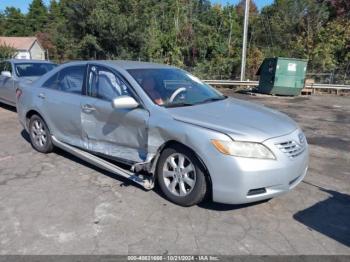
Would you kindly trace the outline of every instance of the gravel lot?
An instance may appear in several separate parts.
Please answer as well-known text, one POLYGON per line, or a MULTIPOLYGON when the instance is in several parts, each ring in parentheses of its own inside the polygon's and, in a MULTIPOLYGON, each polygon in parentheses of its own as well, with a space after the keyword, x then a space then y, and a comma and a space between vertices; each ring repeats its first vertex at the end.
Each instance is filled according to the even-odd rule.
MULTIPOLYGON (((237 206, 208 203, 189 208, 176 206, 164 199, 158 191, 147 192, 136 186, 118 177, 93 167, 61 151, 48 155, 39 154, 32 149, 13 109, 0 104, 0 254, 231 254, 326 254, 350 254, 350 97, 321 96, 289 98, 265 96, 253 96, 233 94, 232 95, 281 110, 296 120, 305 130, 310 146, 310 169, 305 181, 288 194, 264 203, 237 206)), ((223 90, 227 95, 232 93, 228 90, 223 90)))

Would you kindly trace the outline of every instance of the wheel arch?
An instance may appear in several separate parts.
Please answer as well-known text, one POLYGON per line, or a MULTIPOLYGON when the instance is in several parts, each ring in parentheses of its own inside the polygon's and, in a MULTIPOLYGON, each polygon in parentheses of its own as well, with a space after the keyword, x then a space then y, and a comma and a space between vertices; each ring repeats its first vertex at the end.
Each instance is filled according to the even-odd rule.
MULTIPOLYGON (((212 181, 210 173, 205 163, 201 157, 190 147, 182 143, 175 140, 169 140, 160 146, 157 152, 156 158, 156 162, 154 166, 154 171, 156 170, 159 162, 159 157, 161 154, 165 149, 175 145, 177 145, 185 148, 192 152, 197 158, 203 167, 204 169, 208 184, 208 193, 212 199, 213 192, 212 191, 212 181)), ((156 175, 156 172, 153 173, 156 175)))
POLYGON ((44 118, 40 112, 34 109, 32 109, 28 111, 25 116, 26 123, 26 127, 28 130, 29 126, 29 122, 31 118, 33 115, 37 115, 42 118, 45 122, 47 124, 44 118))

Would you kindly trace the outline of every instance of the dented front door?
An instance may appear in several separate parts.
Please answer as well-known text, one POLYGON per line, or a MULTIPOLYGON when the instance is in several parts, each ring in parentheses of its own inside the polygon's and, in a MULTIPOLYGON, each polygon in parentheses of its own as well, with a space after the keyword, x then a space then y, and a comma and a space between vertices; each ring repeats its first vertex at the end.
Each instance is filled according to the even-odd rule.
POLYGON ((86 110, 82 112, 82 119, 83 131, 89 150, 120 159, 136 162, 140 162, 144 161, 147 155, 147 126, 149 115, 148 111, 142 108, 130 109, 114 109, 112 106, 112 101, 116 96, 127 95, 134 96, 130 88, 118 74, 110 69, 101 66, 91 65, 89 67, 86 92, 90 99, 86 106, 86 110))

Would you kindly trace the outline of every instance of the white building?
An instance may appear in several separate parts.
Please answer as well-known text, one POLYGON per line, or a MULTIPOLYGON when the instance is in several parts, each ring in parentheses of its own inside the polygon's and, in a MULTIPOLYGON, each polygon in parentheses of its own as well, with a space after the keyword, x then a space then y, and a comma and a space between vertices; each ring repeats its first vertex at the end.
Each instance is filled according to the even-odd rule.
POLYGON ((42 47, 38 41, 36 37, 4 37, 0 36, 0 45, 4 45, 9 46, 15 49, 17 52, 13 58, 18 59, 28 59, 41 60, 45 60, 45 51, 42 47))

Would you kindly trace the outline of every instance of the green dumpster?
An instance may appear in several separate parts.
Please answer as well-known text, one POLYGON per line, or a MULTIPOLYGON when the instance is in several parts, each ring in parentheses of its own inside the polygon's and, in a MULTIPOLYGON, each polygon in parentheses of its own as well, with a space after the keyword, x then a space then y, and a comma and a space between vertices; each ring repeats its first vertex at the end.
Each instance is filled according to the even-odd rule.
POLYGON ((307 60, 300 59, 288 58, 277 57, 275 58, 267 58, 264 60, 257 73, 257 75, 260 75, 260 79, 258 88, 258 92, 266 94, 296 96, 300 94, 304 86, 305 77, 307 66, 307 60))

